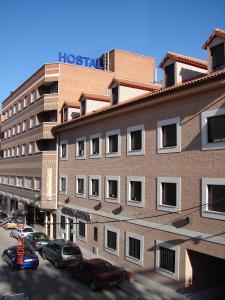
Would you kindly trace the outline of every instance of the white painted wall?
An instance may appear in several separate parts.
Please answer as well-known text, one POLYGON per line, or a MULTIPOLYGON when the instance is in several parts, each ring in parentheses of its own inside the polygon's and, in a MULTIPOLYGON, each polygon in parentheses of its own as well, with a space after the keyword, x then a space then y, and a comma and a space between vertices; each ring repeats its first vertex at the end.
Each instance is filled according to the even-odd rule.
POLYGON ((71 120, 72 119, 72 115, 80 115, 80 109, 76 108, 68 108, 68 120, 71 120))
POLYGON ((110 104, 110 103, 99 101, 88 99, 86 99, 86 113, 92 112, 97 110, 103 107, 109 106, 110 104))
POLYGON ((134 97, 142 95, 149 93, 150 92, 145 90, 129 87, 123 86, 119 86, 118 93, 119 93, 118 98, 119 96, 119 103, 134 97))

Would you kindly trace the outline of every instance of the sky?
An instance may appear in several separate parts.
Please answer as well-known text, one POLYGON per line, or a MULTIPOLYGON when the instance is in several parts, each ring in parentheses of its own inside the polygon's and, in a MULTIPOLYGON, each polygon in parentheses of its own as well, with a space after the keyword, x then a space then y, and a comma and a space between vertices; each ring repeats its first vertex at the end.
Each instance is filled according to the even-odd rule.
MULTIPOLYGON (((225 0, 163 0, 159 1, 147 0, 42 0, 0 0, 0 104, 13 91, 44 64, 58 61, 59 51, 84 56, 96 58, 114 48, 151 56, 155 59, 158 65, 168 50, 207 60, 207 52, 201 48, 215 27, 225 29, 225 0)), ((160 70, 158 76, 159 80, 161 76, 160 70)))

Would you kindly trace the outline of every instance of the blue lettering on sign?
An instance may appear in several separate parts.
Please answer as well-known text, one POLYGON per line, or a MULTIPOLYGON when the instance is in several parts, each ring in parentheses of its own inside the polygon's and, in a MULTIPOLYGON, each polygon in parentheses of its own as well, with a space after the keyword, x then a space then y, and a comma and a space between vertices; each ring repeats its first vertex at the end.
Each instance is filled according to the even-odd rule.
POLYGON ((88 57, 84 57, 80 56, 81 55, 76 56, 72 54, 70 54, 59 52, 59 62, 62 62, 71 64, 75 64, 80 66, 84 66, 92 68, 100 69, 104 69, 104 67, 103 67, 98 59, 93 59, 88 57))

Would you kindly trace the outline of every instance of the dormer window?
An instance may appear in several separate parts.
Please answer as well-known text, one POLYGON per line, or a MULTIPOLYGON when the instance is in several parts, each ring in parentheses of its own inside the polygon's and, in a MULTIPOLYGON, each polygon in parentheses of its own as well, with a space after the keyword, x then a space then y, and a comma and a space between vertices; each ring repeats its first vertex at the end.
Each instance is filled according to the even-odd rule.
POLYGON ((118 86, 113 88, 112 89, 112 104, 115 105, 118 103, 118 93, 119 95, 118 90, 118 86))
POLYGON ((175 65, 173 64, 169 64, 171 65, 166 66, 164 70, 165 70, 165 81, 166 87, 168 87, 174 85, 175 81, 175 67, 174 69, 175 65))
POLYGON ((68 121, 68 109, 66 106, 63 110, 63 120, 64 122, 68 121))
POLYGON ((212 61, 212 65, 213 71, 216 71, 225 68, 225 43, 221 43, 221 44, 215 46, 211 48, 212 61))
POLYGON ((85 115, 86 111, 86 101, 82 100, 84 101, 81 101, 81 116, 84 115, 85 115))

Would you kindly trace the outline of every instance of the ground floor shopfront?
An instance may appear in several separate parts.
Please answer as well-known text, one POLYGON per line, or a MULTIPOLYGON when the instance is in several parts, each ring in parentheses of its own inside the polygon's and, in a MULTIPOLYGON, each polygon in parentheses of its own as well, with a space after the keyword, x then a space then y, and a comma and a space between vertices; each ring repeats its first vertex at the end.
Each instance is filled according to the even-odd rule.
POLYGON ((100 257, 102 257, 120 266, 149 277, 154 280, 166 285, 178 289, 191 288, 198 290, 214 287, 218 285, 224 285, 225 281, 225 240, 222 238, 212 237, 208 237, 199 233, 186 230, 186 236, 182 230, 176 230, 179 234, 169 226, 141 220, 136 220, 118 215, 113 215, 109 213, 72 205, 61 203, 58 210, 57 217, 57 237, 66 239, 75 242, 83 249, 100 257))

